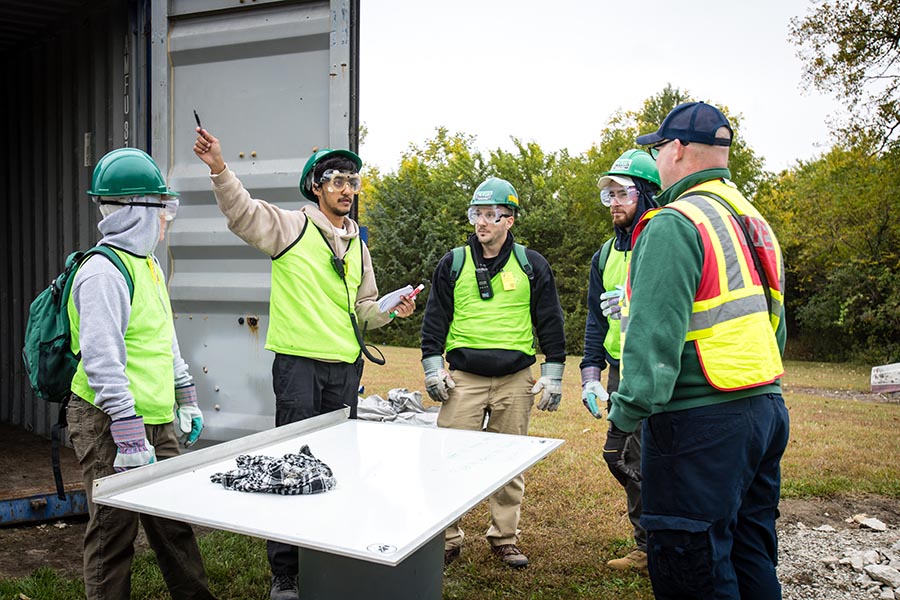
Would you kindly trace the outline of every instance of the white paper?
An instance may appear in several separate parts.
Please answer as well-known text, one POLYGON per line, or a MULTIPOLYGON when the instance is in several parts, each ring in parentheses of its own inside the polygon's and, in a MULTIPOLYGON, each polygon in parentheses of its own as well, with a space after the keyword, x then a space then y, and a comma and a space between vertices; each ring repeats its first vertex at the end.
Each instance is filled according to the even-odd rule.
POLYGON ((415 289, 410 285, 406 286, 384 295, 378 300, 378 304, 380 312, 386 312, 392 309, 400 303, 400 297, 404 295, 408 295, 415 289))

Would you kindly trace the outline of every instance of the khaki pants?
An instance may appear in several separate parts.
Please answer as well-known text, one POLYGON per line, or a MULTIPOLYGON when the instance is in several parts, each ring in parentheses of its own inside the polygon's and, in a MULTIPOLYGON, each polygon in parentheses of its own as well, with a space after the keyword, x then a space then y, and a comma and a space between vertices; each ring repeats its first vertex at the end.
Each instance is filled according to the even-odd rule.
MULTIPOLYGON (((67 408, 70 438, 81 466, 88 503, 89 518, 84 541, 84 574, 86 597, 90 600, 129 600, 131 593, 131 567, 139 519, 154 552, 172 599, 214 599, 209 591, 201 555, 192 529, 189 524, 92 503, 93 480, 114 473, 113 465, 117 450, 109 429, 111 420, 105 413, 73 394, 67 408)), ((155 449, 157 461, 180 454, 173 423, 161 425, 145 425, 147 437, 155 449)), ((193 501, 190 497, 184 497, 185 504, 193 501)))
MULTIPOLYGON (((500 377, 487 377, 456 370, 449 372, 457 386, 449 391, 449 399, 442 403, 437 423, 439 427, 481 431, 487 414, 486 431, 509 434, 526 435, 534 399, 531 389, 535 382, 529 367, 516 373, 500 377)), ((519 531, 518 526, 521 504, 524 493, 524 477, 519 475, 490 497, 491 524, 485 535, 492 546, 517 543, 519 531)), ((445 551, 463 545, 464 533, 457 522, 445 529, 445 551)))

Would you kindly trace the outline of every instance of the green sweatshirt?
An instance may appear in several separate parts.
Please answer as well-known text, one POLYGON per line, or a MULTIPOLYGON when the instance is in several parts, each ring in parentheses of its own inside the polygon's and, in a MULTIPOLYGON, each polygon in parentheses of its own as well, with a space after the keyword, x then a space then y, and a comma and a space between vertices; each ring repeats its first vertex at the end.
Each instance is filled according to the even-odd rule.
MULTIPOLYGON (((729 392, 720 392, 709 384, 702 370, 694 342, 685 343, 695 295, 701 278, 703 262, 703 245, 698 230, 689 219, 675 210, 663 210, 651 220, 637 238, 631 258, 631 293, 627 339, 622 356, 623 376, 618 391, 612 395, 612 407, 608 419, 625 432, 635 431, 641 419, 657 413, 670 412, 725 402, 766 393, 781 393, 780 381, 762 386, 729 392)), ((706 181, 731 177, 728 169, 709 169, 687 176, 655 198, 662 207, 674 201, 688 189, 706 181)), ((783 317, 775 334, 782 354, 787 336, 783 317)))

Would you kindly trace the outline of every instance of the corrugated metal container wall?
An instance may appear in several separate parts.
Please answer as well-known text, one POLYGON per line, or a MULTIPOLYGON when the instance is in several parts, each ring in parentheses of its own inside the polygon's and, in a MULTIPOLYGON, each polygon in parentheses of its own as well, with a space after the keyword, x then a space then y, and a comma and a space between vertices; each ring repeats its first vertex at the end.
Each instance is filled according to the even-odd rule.
MULTIPOLYGON (((4 241, 0 271, 0 419, 48 437, 57 409, 34 397, 25 376, 21 355, 27 310, 32 299, 61 269, 68 251, 91 246, 99 237, 96 227, 99 214, 85 194, 89 186, 94 162, 110 149, 126 145, 146 147, 146 123, 131 117, 144 111, 137 110, 139 82, 129 74, 146 59, 134 51, 147 17, 144 2, 67 2, 74 14, 62 15, 55 25, 4 51, 0 64, 5 83, 0 99, 0 181, 2 185, 4 215, 0 227, 4 241)), ((17 10, 36 14, 44 9, 41 3, 22 2, 17 10)))

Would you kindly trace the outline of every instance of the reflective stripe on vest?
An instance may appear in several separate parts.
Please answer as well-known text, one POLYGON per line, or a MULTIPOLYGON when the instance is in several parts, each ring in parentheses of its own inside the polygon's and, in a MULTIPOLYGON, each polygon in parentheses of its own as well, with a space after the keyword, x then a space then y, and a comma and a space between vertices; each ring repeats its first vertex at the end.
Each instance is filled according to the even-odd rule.
MULTIPOLYGON (((663 208, 647 212, 635 228, 633 240, 637 239, 646 224, 663 210, 676 210, 692 221, 700 234, 703 246, 703 263, 700 283, 694 299, 691 317, 685 342, 694 341, 703 371, 709 384, 720 390, 729 391, 759 386, 772 382, 784 374, 775 332, 782 316, 784 273, 780 247, 769 226, 758 212, 732 185, 717 180, 706 182, 687 191, 676 201, 663 208), (773 306, 769 314, 761 281, 754 266, 743 233, 727 209, 717 201, 697 192, 711 193, 725 200, 744 218, 769 280, 773 306)), ((623 348, 627 335, 629 313, 627 300, 623 307, 622 340, 623 348)), ((626 283, 626 299, 631 297, 630 283, 626 283)))
POLYGON ((270 301, 270 318, 265 348, 274 352, 294 356, 301 356, 318 360, 352 363, 359 357, 360 348, 352 327, 348 311, 354 307, 358 289, 362 278, 362 242, 356 238, 351 239, 344 257, 347 288, 334 269, 332 263, 333 253, 327 242, 312 222, 308 220, 297 241, 283 254, 273 259, 270 301))
MULTIPOLYGON (((172 348, 174 328, 170 302, 162 270, 153 257, 137 257, 114 248, 133 278, 134 294, 124 340, 126 351, 125 375, 128 379, 128 388, 134 399, 136 414, 143 417, 145 424, 156 425, 172 422, 174 415, 174 369, 172 348)), ((89 383, 81 361, 70 386, 74 393, 94 405, 95 393, 89 383)), ((80 318, 74 304, 74 298, 70 296, 67 308, 69 316, 72 335, 71 348, 77 354, 80 350, 80 318)), ((88 260, 107 260, 93 257, 88 260)))
POLYGON ((536 355, 531 317, 531 294, 530 281, 512 253, 503 269, 491 279, 494 296, 487 300, 480 299, 471 256, 471 249, 467 244, 463 266, 453 289, 454 312, 447 337, 446 348, 447 353, 456 348, 517 350, 527 355, 536 355))
MULTIPOLYGON (((628 266, 629 252, 616 250, 613 245, 610 251, 605 265, 600 265, 603 269, 602 283, 605 291, 614 290, 617 285, 622 285, 625 281, 628 266)), ((603 344, 606 351, 613 359, 621 358, 620 325, 620 320, 607 318, 608 328, 603 344)))

